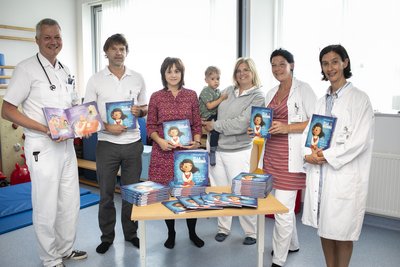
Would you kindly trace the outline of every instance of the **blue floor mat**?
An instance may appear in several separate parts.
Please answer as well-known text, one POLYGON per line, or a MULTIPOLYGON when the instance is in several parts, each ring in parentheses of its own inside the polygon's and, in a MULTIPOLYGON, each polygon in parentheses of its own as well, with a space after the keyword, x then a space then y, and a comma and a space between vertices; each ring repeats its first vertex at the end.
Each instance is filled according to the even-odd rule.
MULTIPOLYGON (((32 210, 30 192, 30 183, 21 184, 7 187, 0 188, 0 235, 26 226, 32 225, 32 210)), ((89 190, 81 188, 80 191, 81 196, 80 199, 80 208, 82 209, 98 203, 99 201, 99 195, 93 194, 89 190)))
MULTIPOLYGON (((32 209, 31 198, 31 184, 30 182, 24 183, 0 188, 0 218, 26 211, 32 209)), ((90 194, 90 190, 84 188, 80 188, 80 195, 90 194)))

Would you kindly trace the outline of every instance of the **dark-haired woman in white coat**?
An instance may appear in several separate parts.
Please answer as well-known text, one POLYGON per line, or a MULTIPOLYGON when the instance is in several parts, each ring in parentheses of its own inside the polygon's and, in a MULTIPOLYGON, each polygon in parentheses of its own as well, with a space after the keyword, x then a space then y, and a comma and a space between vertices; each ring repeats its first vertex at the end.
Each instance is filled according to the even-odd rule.
MULTIPOLYGON (((351 84, 346 79, 351 77, 350 58, 342 45, 329 45, 322 50, 319 57, 322 70, 323 79, 331 82, 326 95, 318 100, 315 111, 316 114, 332 116, 337 118, 336 126, 332 138, 330 147, 325 150, 305 148, 304 153, 305 166, 307 175, 303 215, 302 220, 304 224, 318 228, 318 233, 320 237, 327 267, 345 267, 349 266, 354 241, 358 240, 361 230, 365 212, 368 188, 369 173, 372 153, 374 130, 374 114, 368 95, 351 84)), ((304 144, 308 133, 307 129, 303 134, 304 144)))

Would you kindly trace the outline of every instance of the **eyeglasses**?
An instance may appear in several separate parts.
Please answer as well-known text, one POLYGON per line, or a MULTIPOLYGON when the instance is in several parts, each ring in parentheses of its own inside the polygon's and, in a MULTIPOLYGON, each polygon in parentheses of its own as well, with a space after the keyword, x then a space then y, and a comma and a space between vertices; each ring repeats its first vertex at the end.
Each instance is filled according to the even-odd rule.
POLYGON ((239 75, 243 73, 244 74, 246 74, 250 72, 250 70, 246 68, 245 68, 242 70, 237 69, 235 72, 236 75, 239 75))

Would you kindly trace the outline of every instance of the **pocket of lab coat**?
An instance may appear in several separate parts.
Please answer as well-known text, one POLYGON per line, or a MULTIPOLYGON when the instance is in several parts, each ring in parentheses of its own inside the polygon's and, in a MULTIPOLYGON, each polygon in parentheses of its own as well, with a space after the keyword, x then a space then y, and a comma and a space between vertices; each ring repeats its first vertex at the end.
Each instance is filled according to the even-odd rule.
POLYGON ((355 184, 357 174, 356 173, 352 174, 350 173, 344 174, 340 174, 340 173, 335 175, 334 180, 334 187, 333 185, 334 190, 334 194, 335 198, 340 199, 354 199, 356 194, 356 188, 355 184))

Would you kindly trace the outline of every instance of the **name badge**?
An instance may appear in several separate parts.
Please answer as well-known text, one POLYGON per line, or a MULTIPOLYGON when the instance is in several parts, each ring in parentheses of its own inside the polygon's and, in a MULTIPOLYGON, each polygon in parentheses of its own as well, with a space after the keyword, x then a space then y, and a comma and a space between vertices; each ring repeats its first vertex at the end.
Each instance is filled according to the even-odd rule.
POLYGON ((302 116, 299 114, 297 114, 295 115, 290 118, 290 122, 295 123, 302 122, 302 116))
POLYGON ((342 133, 343 134, 339 134, 336 139, 336 143, 341 144, 345 143, 346 137, 346 135, 342 133))

